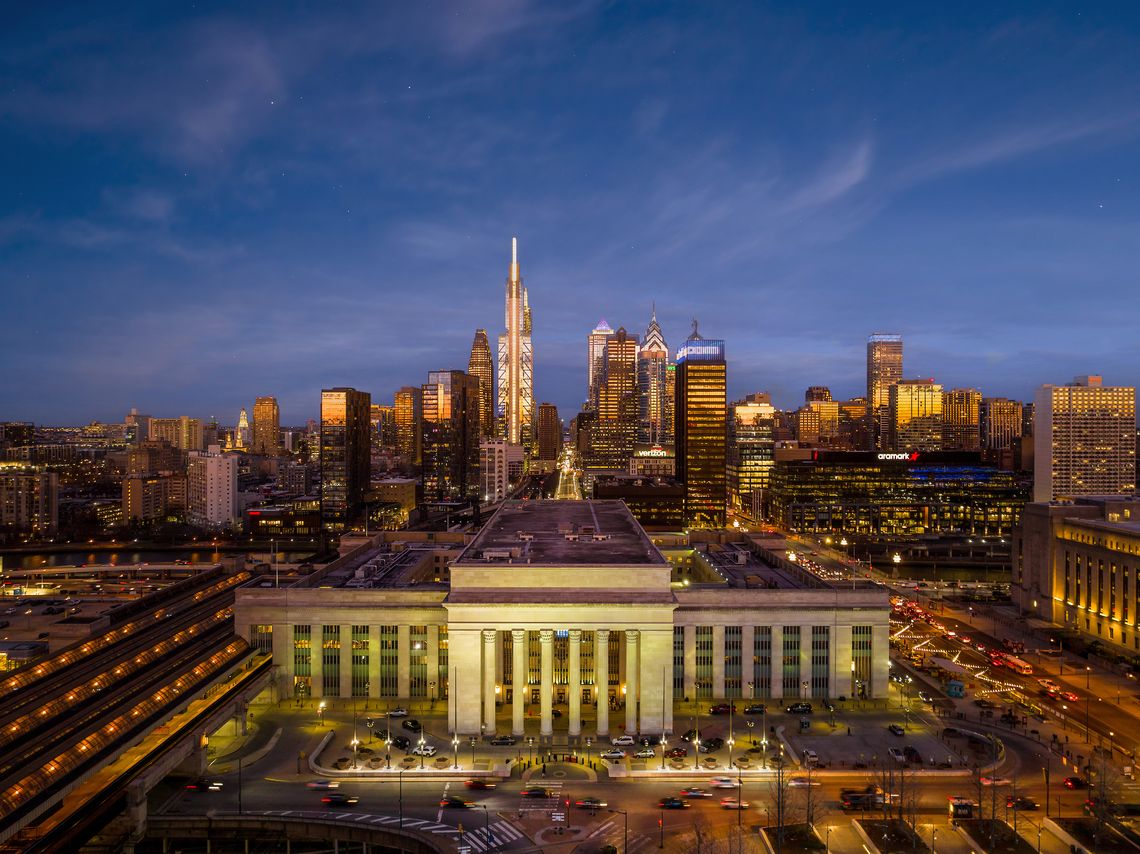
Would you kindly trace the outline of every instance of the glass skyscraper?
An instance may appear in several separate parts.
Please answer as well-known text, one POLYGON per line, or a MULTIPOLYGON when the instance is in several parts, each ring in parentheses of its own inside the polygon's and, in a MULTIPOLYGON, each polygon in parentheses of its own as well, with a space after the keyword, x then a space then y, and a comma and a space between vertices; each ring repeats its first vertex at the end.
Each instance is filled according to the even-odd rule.
POLYGON ((322 389, 320 433, 321 494, 320 499, 322 526, 326 532, 339 533, 345 531, 350 521, 360 513, 370 481, 371 431, 369 394, 350 388, 322 389))
POLYGON ((677 477, 685 486, 685 518, 687 524, 700 527, 721 527, 725 524, 727 493, 726 470, 727 422, 725 345, 723 340, 705 339, 699 336, 695 320, 692 333, 678 352, 676 362, 675 430, 677 477))

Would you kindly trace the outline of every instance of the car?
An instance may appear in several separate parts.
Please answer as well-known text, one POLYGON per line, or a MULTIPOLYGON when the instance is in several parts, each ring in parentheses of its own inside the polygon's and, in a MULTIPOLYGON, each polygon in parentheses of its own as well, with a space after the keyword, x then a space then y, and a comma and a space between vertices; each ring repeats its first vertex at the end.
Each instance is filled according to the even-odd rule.
POLYGON ((733 777, 725 776, 718 776, 710 779, 709 784, 714 788, 737 788, 739 785, 739 781, 733 777))
POLYGON ((685 809, 690 807, 690 803, 686 800, 675 797, 667 797, 660 800, 658 806, 662 809, 685 809))
POLYGON ((698 787, 690 786, 681 790, 680 795, 681 797, 692 798, 711 798, 712 796, 710 792, 698 787))
POLYGON ((803 749, 802 756, 804 764, 808 766, 813 766, 817 765, 819 761, 819 757, 817 753, 814 749, 803 749))
POLYGON ((786 707, 785 711, 790 714, 811 714, 813 711, 813 707, 811 703, 803 702, 797 702, 786 707))
POLYGON ((625 751, 618 749, 611 749, 601 754, 601 758, 610 762, 618 762, 623 761, 626 757, 625 751))
POLYGON ((980 782, 982 786, 1002 787, 1011 785, 1011 781, 1009 778, 988 776, 984 775, 980 777, 980 782))
POLYGON ((888 754, 897 762, 901 764, 908 764, 904 753, 900 748, 894 747, 888 748, 888 754))
POLYGON ((387 741, 392 737, 391 732, 387 729, 377 729, 373 734, 376 739, 382 742, 387 741))
POLYGON ((674 759, 680 759, 688 757, 688 748, 684 746, 679 746, 669 749, 666 753, 666 757, 674 759))
POLYGON ((732 713, 735 713, 736 709, 735 704, 721 703, 710 706, 709 713, 711 715, 720 715, 732 713))
POLYGON ((203 792, 214 792, 221 791, 224 785, 222 782, 207 778, 200 778, 188 782, 185 787, 185 790, 203 792))
POLYGON ((725 809, 743 810, 750 807, 750 803, 733 797, 721 798, 720 806, 725 809))
POLYGON ((471 808, 472 802, 464 800, 463 798, 453 795, 447 795, 439 801, 439 806, 446 808, 471 808))
POLYGON ((611 745, 615 746, 633 746, 635 743, 635 738, 631 735, 622 735, 611 739, 611 745))
POLYGON ((576 807, 584 809, 597 809, 604 808, 608 806, 607 802, 595 797, 587 797, 577 800, 575 803, 576 807))
POLYGON ((916 748, 908 744, 909 745, 904 745, 903 750, 905 756, 908 761, 912 763, 921 763, 922 759, 921 755, 916 748))
POLYGON ((331 792, 322 797, 321 801, 328 806, 342 806, 346 805, 350 806, 358 803, 359 799, 357 796, 339 792, 331 792))
POLYGON ((319 780, 310 781, 306 783, 307 788, 317 790, 330 790, 339 788, 339 782, 330 780, 318 779, 319 780))
POLYGON ((400 735, 392 737, 391 744, 401 750, 407 751, 411 743, 407 737, 400 735))
POLYGON ((681 736, 681 740, 687 742, 691 742, 698 737, 698 731, 694 729, 690 729, 681 736))
POLYGON ((1070 691, 1060 691, 1062 697, 1069 702, 1078 702, 1080 698, 1078 694, 1070 691))
POLYGON ((432 757, 436 755, 437 749, 434 745, 424 744, 419 744, 411 751, 411 755, 417 756, 432 757))
POLYGON ((711 753, 721 749, 724 747, 725 743, 724 739, 719 737, 711 737, 706 740, 701 741, 699 747, 700 752, 707 753, 711 753))
POLYGON ((887 728, 890 733, 896 736, 901 737, 905 735, 905 731, 903 727, 896 723, 891 723, 887 728))
POLYGON ((387 712, 387 717, 392 718, 407 717, 409 713, 407 709, 402 707, 398 707, 387 712))
POLYGON ((496 788, 496 784, 495 782, 483 779, 470 779, 465 781, 464 785, 469 789, 478 790, 487 790, 496 788))
POLYGON ((788 786, 794 788, 818 787, 822 784, 818 780, 810 779, 806 777, 791 777, 788 781, 788 786))
POLYGON ((520 795, 525 798, 548 798, 552 795, 549 790, 542 786, 527 786, 521 790, 520 795))
POLYGON ((402 728, 414 732, 420 732, 423 728, 421 723, 416 719, 409 719, 404 720, 401 724, 402 728))
POLYGON ((648 747, 644 747, 634 753, 634 758, 641 759, 647 759, 654 758, 656 755, 655 749, 648 747))
POLYGON ((918 693, 919 699, 928 704, 933 704, 934 700, 931 694, 925 691, 920 690, 918 693))
POLYGON ((1038 809, 1038 804, 1030 798, 1026 797, 1011 797, 1006 800, 1006 807, 1016 810, 1026 810, 1030 811, 1038 809))
POLYGON ((516 737, 509 735, 499 735, 490 739, 490 744, 497 746, 510 746, 516 744, 516 737))
POLYGON ((1051 691, 1060 691, 1060 685, 1053 680, 1048 678, 1042 678, 1037 680, 1038 684, 1044 688, 1051 691))
POLYGON ((753 714, 766 714, 766 706, 763 704, 750 704, 744 708, 744 714, 748 715, 753 714))
POLYGON ((1081 790, 1087 788, 1089 783, 1079 776, 1070 776, 1063 779, 1062 783, 1065 788, 1073 790, 1081 790))
POLYGON ((643 747, 654 747, 661 743, 661 739, 649 736, 641 736, 637 739, 637 743, 643 747))
POLYGON ((965 635, 959 635, 958 640, 967 646, 972 644, 971 638, 965 635))

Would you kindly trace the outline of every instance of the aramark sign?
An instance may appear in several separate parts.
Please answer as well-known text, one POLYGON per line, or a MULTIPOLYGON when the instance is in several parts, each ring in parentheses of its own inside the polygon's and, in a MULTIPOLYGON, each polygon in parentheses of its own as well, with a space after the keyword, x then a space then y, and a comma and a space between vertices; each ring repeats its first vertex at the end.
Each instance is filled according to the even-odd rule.
POLYGON ((919 452, 915 451, 913 452, 899 452, 895 453, 891 452, 882 452, 877 454, 877 459, 881 461, 909 461, 913 462, 918 460, 919 456, 919 452))

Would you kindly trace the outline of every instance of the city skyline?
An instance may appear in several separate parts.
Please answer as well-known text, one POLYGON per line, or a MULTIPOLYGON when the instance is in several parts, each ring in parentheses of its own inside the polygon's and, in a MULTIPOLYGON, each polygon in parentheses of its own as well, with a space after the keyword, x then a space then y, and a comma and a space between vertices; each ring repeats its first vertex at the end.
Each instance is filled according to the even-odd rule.
POLYGON ((864 340, 875 330, 899 331, 907 341, 908 373, 1025 401, 1038 385, 1096 372, 1115 385, 1140 385, 1138 350, 1126 310, 1140 250, 1130 238, 1140 211, 1136 152, 1140 121, 1131 94, 1140 78, 1136 16, 1030 5, 964 11, 885 6, 875 15, 755 7, 627 9, 588 3, 558 8, 519 1, 460 5, 440 16, 401 7, 279 12, 251 5, 238 12, 124 10, 113 22, 29 8, 0 37, 6 188, 0 207, 0 289, 5 295, 3 417, 55 424, 118 419, 129 410, 227 419, 262 394, 277 396, 286 425, 315 417, 321 388, 347 384, 382 399, 433 370, 462 368, 476 326, 498 334, 505 241, 517 233, 524 252, 534 325, 535 397, 570 413, 583 401, 581 340, 600 319, 641 331, 654 304, 667 341, 682 341, 692 317, 728 344, 730 399, 765 389, 785 408, 817 382, 848 398, 862 387, 864 340), (431 321, 432 334, 412 342, 386 331, 431 321))

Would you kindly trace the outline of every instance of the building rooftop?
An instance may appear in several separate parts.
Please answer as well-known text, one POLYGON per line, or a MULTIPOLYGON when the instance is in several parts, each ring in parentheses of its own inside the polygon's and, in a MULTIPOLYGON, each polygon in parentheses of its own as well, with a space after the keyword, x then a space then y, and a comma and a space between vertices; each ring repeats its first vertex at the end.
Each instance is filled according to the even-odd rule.
POLYGON ((665 565, 666 561, 621 500, 553 501, 506 501, 455 562, 460 565, 484 564, 489 562, 595 566, 640 564, 665 565))

